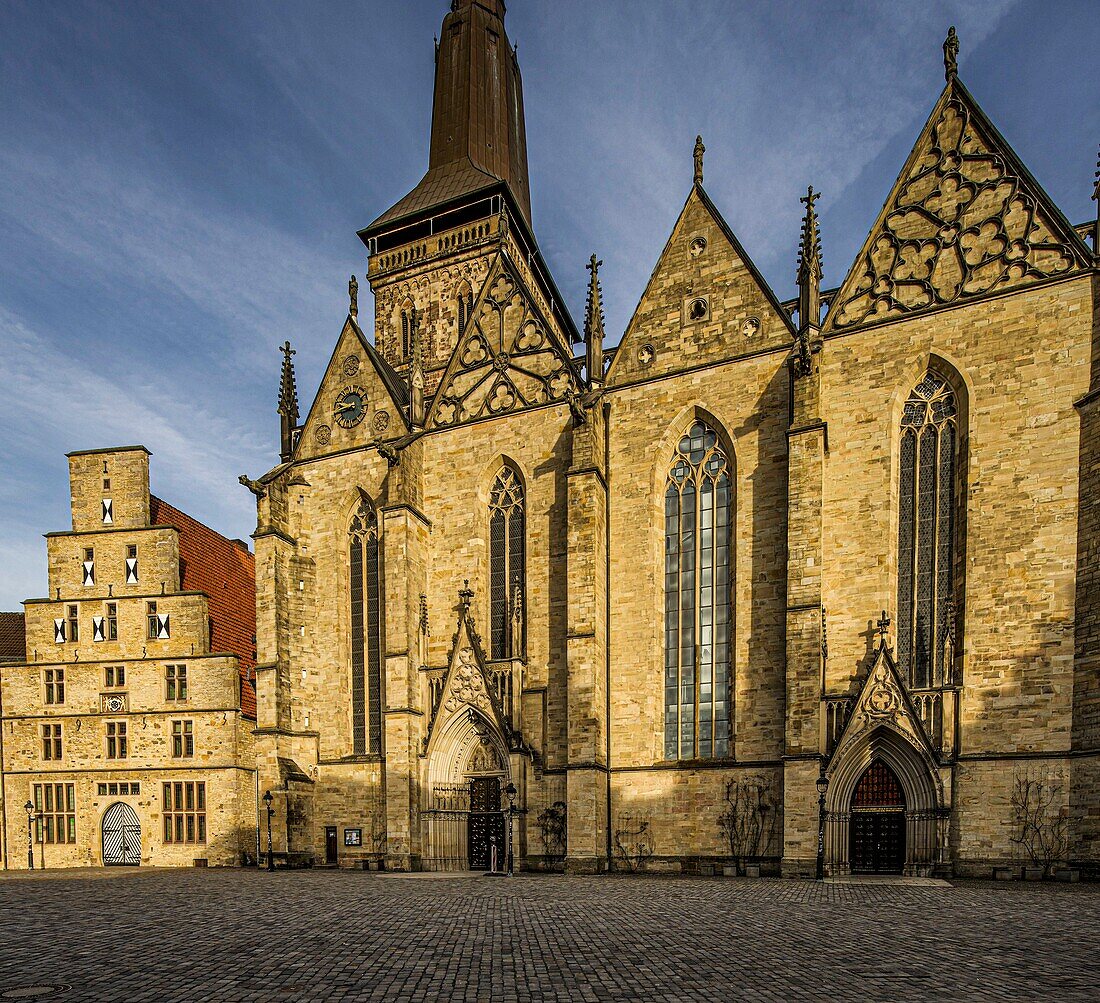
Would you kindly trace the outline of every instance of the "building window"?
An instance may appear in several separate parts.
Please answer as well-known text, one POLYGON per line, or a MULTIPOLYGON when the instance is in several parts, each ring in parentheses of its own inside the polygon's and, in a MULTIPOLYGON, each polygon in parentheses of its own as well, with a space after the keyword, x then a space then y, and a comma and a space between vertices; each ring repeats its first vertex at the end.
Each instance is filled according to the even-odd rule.
POLYGON ((461 335, 468 323, 472 314, 473 308, 473 296, 468 284, 463 283, 458 292, 457 299, 458 333, 461 335))
POLYGON ((41 728, 42 750, 42 759, 48 761, 62 760, 62 724, 43 724, 41 728))
POLYGON ((58 669, 44 669, 45 703, 51 705, 65 703, 65 669, 58 669))
POLYGON ((114 641, 118 639, 117 603, 106 603, 106 635, 108 640, 114 641))
POLYGON ((68 630, 67 634, 69 642, 75 642, 79 640, 79 613, 78 606, 74 605, 70 605, 67 610, 68 620, 68 630))
POLYGON ((410 355, 411 349, 411 343, 414 324, 414 317, 415 311, 412 307, 401 309, 401 332, 402 358, 406 358, 410 355))
POLYGON ((113 783, 98 783, 98 792, 99 796, 116 796, 120 795, 125 796, 138 795, 140 792, 140 783, 113 783))
POLYGON ((954 628, 954 572, 957 499, 958 406, 954 391, 944 378, 931 370, 919 381, 905 404, 901 425, 899 476, 897 638, 897 664, 915 688, 938 686, 951 681, 952 669, 950 662, 954 628))
POLYGON ((514 470, 505 465, 494 480, 489 496, 490 657, 496 659, 519 657, 523 654, 524 631, 525 555, 525 510, 523 486, 514 470))
POLYGON ((94 548, 85 548, 82 569, 82 584, 85 586, 93 586, 95 583, 95 573, 94 548))
POLYGON ((138 573, 138 549, 136 545, 127 545, 125 581, 127 585, 132 584, 137 584, 139 580, 138 573))
POLYGON ((351 522, 349 543, 352 711, 353 751, 357 754, 381 754, 381 670, 383 637, 382 598, 382 558, 376 514, 370 506, 363 504, 351 522))
POLYGON ((189 720, 178 720, 172 722, 172 756, 178 758, 189 758, 194 756, 193 722, 189 720))
POLYGON ((105 687, 110 688, 117 687, 121 687, 125 685, 125 667, 121 666, 113 667, 109 666, 104 669, 105 675, 105 687))
POLYGON ((108 759, 128 759, 127 723, 123 721, 106 723, 106 755, 108 759))
POLYGON ((205 782, 167 782, 162 785, 163 807, 164 842, 168 844, 206 843, 206 811, 205 782))
POLYGON ((47 784, 33 784, 33 799, 36 815, 36 838, 39 843, 76 843, 75 789, 73 784, 47 784))
POLYGON ((156 639, 158 635, 159 623, 159 618, 157 612, 157 603, 154 601, 147 601, 147 635, 148 639, 156 639))
POLYGON ((714 430, 697 420, 679 442, 669 469, 665 495, 665 753, 666 759, 724 757, 730 755, 730 586, 732 486, 730 462, 714 430))
POLYGON ((187 700, 188 690, 187 669, 185 665, 167 665, 165 669, 166 687, 166 699, 170 701, 183 701, 187 700))

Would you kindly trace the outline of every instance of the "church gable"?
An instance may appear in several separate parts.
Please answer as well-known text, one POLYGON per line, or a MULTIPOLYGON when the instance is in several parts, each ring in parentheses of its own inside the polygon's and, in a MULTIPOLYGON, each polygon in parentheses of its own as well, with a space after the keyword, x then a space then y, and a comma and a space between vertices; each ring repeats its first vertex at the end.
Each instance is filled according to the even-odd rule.
POLYGON ((379 439, 388 440, 405 434, 408 430, 404 413, 405 391, 401 381, 369 343, 353 318, 348 317, 301 431, 295 453, 295 459, 311 458, 368 444, 379 439))
POLYGON ((960 82, 953 76, 931 115, 852 268, 833 301, 824 328, 840 330, 928 310, 1063 275, 1088 264, 1088 249, 960 82))
POLYGON ((847 749, 857 743, 868 733, 884 725, 901 735, 930 762, 935 758, 928 741, 924 726, 916 712, 898 673, 889 649, 881 644, 846 723, 833 754, 833 760, 842 760, 847 749))
POLYGON ((790 344, 795 334, 788 316, 700 184, 694 184, 618 348, 607 377, 609 386, 728 359, 767 347, 790 344))
POLYGON ((516 273, 501 254, 492 266, 442 380, 427 420, 428 428, 448 426, 563 400, 580 385, 569 356, 516 273))
POLYGON ((477 634, 471 630, 467 614, 462 612, 449 657, 447 674, 440 694, 432 709, 429 737, 439 723, 470 710, 478 712, 496 726, 502 736, 507 734, 505 720, 489 682, 485 669, 485 659, 477 634))

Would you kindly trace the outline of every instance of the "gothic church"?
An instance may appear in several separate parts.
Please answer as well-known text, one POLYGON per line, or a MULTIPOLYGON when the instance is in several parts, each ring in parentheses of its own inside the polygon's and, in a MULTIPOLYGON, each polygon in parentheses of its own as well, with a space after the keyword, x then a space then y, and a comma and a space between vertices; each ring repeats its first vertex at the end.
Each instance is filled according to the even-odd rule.
POLYGON ((506 36, 504 0, 453 0, 438 42, 428 172, 409 193, 362 230, 375 318, 361 327, 356 284, 324 378, 302 420, 288 343, 280 389, 281 464, 247 485, 257 497, 257 761, 261 790, 271 790, 275 853, 349 866, 444 870, 501 865, 511 824, 516 866, 711 872, 734 860, 786 875, 813 874, 821 846, 827 873, 987 874, 992 866, 1034 863, 1022 814, 1027 809, 1061 841, 1059 861, 1100 862, 1100 224, 1067 222, 959 79, 953 28, 944 47, 946 83, 840 288, 823 291, 815 193, 808 190, 798 254, 798 301, 780 302, 704 189, 701 141, 682 210, 618 347, 606 349, 598 262, 593 255, 583 324, 575 327, 532 232, 520 67, 506 36))

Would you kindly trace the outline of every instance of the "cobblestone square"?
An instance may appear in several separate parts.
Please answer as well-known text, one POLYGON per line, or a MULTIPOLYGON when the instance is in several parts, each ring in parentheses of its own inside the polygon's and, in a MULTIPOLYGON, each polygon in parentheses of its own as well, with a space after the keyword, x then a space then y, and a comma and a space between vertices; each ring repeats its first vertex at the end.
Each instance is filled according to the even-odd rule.
POLYGON ((824 884, 777 880, 534 876, 501 879, 336 872, 134 871, 0 880, 0 999, 171 1001, 365 1000, 560 1001, 645 1000, 1095 1000, 1100 967, 1100 886, 969 883, 953 887, 889 884, 824 884), (31 997, 27 987, 66 984, 70 989, 31 997))

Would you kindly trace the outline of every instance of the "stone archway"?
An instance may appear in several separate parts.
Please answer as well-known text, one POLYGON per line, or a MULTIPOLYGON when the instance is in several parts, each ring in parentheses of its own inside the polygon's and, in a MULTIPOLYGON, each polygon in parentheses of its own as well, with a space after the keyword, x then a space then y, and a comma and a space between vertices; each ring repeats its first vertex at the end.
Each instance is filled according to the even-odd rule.
POLYGON ((853 805, 860 782, 876 762, 887 768, 900 787, 903 828, 899 838, 905 848, 900 871, 910 875, 927 875, 941 859, 942 842, 940 828, 942 792, 935 765, 902 734, 888 724, 881 724, 840 749, 827 771, 830 781, 827 798, 826 857, 832 874, 847 874, 852 872, 853 805))
POLYGON ((421 811, 424 829, 422 866, 427 870, 464 870, 472 866, 483 867, 484 848, 473 844, 483 840, 489 845, 495 838, 499 855, 503 849, 502 822, 490 816, 500 813, 500 791, 512 778, 506 745, 498 727, 482 712, 466 704, 434 731, 428 753, 427 774, 421 811))

